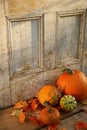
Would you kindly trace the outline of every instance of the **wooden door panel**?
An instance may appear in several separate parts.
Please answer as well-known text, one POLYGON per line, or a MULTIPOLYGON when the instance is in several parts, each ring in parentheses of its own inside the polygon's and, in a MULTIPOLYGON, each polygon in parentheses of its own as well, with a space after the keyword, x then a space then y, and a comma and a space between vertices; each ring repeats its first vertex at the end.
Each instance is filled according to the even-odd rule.
POLYGON ((20 18, 8 19, 8 34, 9 56, 10 73, 11 81, 11 87, 12 103, 13 105, 16 101, 26 99, 35 95, 39 89, 41 87, 46 84, 56 84, 56 80, 59 74, 61 69, 68 66, 69 67, 73 68, 82 69, 84 61, 83 63, 84 47, 85 19, 85 11, 81 11, 83 12, 64 12, 60 13, 56 12, 49 12, 41 15, 41 16, 25 18, 20 18))
POLYGON ((81 67, 82 60, 83 50, 84 43, 83 39, 84 35, 84 14, 69 14, 69 11, 68 14, 58 14, 57 17, 57 43, 56 60, 56 65, 59 66, 65 66, 71 64, 77 64, 81 67))
POLYGON ((41 43, 42 45, 41 40, 41 30, 40 23, 41 25, 40 18, 37 19, 29 19, 25 20, 27 19, 12 20, 8 20, 8 34, 9 40, 8 38, 9 43, 8 41, 9 50, 10 54, 9 53, 10 61, 9 59, 10 67, 10 75, 11 77, 16 74, 19 73, 26 72, 26 70, 29 70, 30 72, 35 71, 36 68, 37 70, 41 69, 41 52, 42 54, 41 43))

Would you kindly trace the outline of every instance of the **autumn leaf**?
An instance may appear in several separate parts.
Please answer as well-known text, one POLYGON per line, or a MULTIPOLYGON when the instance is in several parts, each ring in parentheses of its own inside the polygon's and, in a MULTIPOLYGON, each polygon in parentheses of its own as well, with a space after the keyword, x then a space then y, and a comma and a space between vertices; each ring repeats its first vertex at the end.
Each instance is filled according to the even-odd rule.
POLYGON ((25 113, 24 112, 20 112, 19 117, 19 121, 22 123, 24 123, 25 119, 25 113))
POLYGON ((43 125, 42 121, 39 120, 39 118, 38 120, 36 116, 30 116, 29 119, 31 121, 36 125, 39 126, 43 125))
POLYGON ((87 130, 87 123, 85 122, 77 121, 74 125, 75 130, 81 130, 79 129, 86 130, 87 130))
POLYGON ((17 116, 17 118, 20 114, 21 110, 13 110, 10 115, 13 116, 17 116))
POLYGON ((16 103, 13 108, 16 109, 23 109, 27 107, 28 105, 26 101, 20 101, 16 103))
POLYGON ((39 126, 43 124, 42 123, 39 119, 38 116, 39 118, 39 114, 37 110, 35 109, 38 107, 39 103, 38 99, 35 97, 31 98, 29 100, 25 101, 20 101, 16 103, 13 107, 13 110, 11 114, 9 115, 16 116, 18 117, 20 122, 23 123, 26 121, 24 120, 28 121, 31 120, 34 124, 39 125, 39 126))
POLYGON ((47 126, 48 130, 58 130, 56 129, 61 130, 68 130, 64 127, 60 128, 60 127, 57 126, 59 125, 55 125, 51 126, 47 126))
POLYGON ((27 100, 28 104, 31 104, 34 99, 37 99, 34 97, 30 98, 29 98, 28 102, 27 100))
POLYGON ((33 99, 30 106, 31 106, 31 109, 34 110, 38 107, 37 99, 33 99))
POLYGON ((47 126, 48 130, 57 130, 58 126, 59 125, 55 125, 51 126, 47 126))

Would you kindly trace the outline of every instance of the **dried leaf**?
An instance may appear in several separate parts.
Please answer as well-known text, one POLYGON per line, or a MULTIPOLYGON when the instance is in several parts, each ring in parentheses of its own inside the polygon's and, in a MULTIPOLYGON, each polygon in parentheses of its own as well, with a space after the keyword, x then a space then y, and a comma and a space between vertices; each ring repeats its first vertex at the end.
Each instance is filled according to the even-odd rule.
POLYGON ((23 109, 27 107, 28 105, 26 101, 20 101, 16 103, 13 108, 16 109, 23 109))
POLYGON ((58 126, 59 125, 52 125, 54 126, 50 126, 46 127, 49 129, 47 130, 57 130, 58 126))
POLYGON ((21 110, 16 110, 12 111, 13 112, 9 115, 16 116, 18 117, 20 114, 21 110))
POLYGON ((39 118, 38 120, 36 116, 30 116, 29 119, 31 121, 36 125, 39 126, 43 125, 42 121, 39 120, 39 118))
POLYGON ((68 130, 66 128, 62 126, 63 127, 59 127, 58 130, 68 130))
POLYGON ((87 130, 87 122, 85 122, 77 121, 74 126, 75 128, 75 130, 81 130, 79 129, 86 130, 87 130))
POLYGON ((37 99, 33 99, 30 106, 31 106, 31 109, 34 110, 38 107, 37 99))
POLYGON ((29 98, 28 102, 27 100, 28 104, 31 104, 34 99, 36 99, 34 96, 33 98, 29 98))
POLYGON ((29 105, 28 107, 24 108, 23 109, 24 112, 31 112, 31 109, 29 105))
POLYGON ((20 122, 23 123, 24 123, 25 119, 25 113, 24 112, 20 112, 19 119, 20 122))

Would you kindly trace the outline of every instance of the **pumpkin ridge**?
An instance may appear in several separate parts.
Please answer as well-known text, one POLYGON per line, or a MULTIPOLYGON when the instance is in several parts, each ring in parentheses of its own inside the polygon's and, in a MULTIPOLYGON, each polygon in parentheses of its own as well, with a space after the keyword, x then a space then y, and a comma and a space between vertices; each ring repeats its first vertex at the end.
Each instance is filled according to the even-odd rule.
POLYGON ((77 101, 74 99, 76 98, 71 95, 65 95, 62 97, 61 98, 59 103, 61 108, 65 111, 70 111, 74 109, 77 105, 77 101))
POLYGON ((71 74, 63 72, 58 78, 57 82, 57 86, 60 87, 61 87, 61 89, 63 92, 63 94, 73 95, 78 101, 80 101, 84 99, 86 96, 87 98, 87 78, 84 73, 79 70, 74 69, 73 72, 74 70, 74 74, 71 74))
POLYGON ((59 99, 60 95, 58 95, 58 88, 57 90, 56 86, 50 85, 46 85, 42 87, 38 92, 38 93, 37 97, 40 103, 44 106, 45 106, 45 102, 49 102, 49 104, 54 106, 55 105, 57 104, 59 99))

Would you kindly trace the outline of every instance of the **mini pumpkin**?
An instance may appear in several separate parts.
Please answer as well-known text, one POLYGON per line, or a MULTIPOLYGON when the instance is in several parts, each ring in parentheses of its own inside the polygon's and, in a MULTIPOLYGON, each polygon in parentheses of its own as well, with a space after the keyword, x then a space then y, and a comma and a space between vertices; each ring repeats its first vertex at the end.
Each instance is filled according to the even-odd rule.
POLYGON ((39 101, 43 106, 50 105, 54 106, 58 103, 61 93, 56 87, 57 86, 50 85, 46 85, 42 87, 38 92, 37 96, 39 101))
POLYGON ((46 125, 57 125, 60 121, 60 113, 56 108, 52 107, 45 107, 47 108, 43 108, 40 113, 40 120, 46 125))
POLYGON ((63 95, 65 96, 61 97, 61 100, 60 98, 59 104, 62 109, 62 110, 67 111, 65 112, 71 111, 77 107, 77 102, 74 96, 70 95, 63 95))
POLYGON ((63 94, 73 95, 78 101, 80 101, 84 99, 86 96, 87 98, 87 79, 85 75, 82 71, 78 70, 72 70, 68 68, 66 68, 62 71, 64 72, 58 77, 57 84, 57 86, 61 88, 63 92, 63 94))

